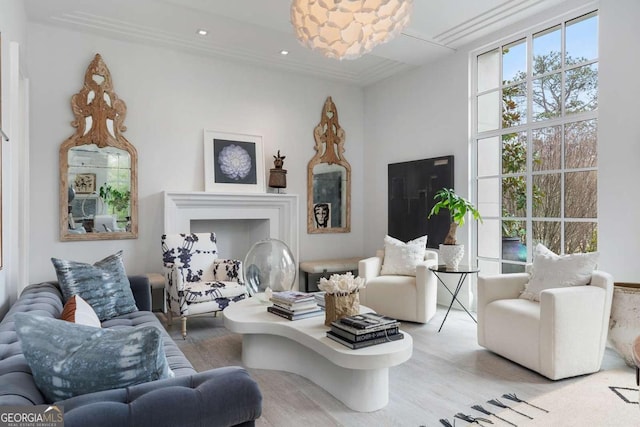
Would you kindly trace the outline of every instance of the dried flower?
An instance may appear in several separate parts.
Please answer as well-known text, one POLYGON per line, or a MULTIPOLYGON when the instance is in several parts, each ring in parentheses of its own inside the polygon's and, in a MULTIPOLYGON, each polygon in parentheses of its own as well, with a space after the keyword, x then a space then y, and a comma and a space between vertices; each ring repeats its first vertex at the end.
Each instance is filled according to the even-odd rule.
POLYGON ((354 277, 350 271, 345 274, 332 274, 329 279, 321 278, 318 287, 321 290, 331 294, 347 294, 358 291, 360 288, 364 287, 364 279, 359 277, 354 277))

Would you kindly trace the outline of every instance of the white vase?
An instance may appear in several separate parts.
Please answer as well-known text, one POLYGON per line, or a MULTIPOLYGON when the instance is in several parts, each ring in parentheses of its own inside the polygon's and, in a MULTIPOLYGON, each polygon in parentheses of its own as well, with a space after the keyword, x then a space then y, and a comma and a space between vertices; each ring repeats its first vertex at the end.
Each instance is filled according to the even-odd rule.
POLYGON ((640 333, 640 284, 616 283, 614 287, 612 304, 609 327, 608 344, 618 352, 624 359, 628 366, 635 367, 632 357, 632 345, 634 340, 640 333))
POLYGON ((464 245, 459 244, 453 245, 449 245, 439 244, 439 256, 442 261, 445 265, 447 269, 457 270, 460 262, 464 255, 464 245))

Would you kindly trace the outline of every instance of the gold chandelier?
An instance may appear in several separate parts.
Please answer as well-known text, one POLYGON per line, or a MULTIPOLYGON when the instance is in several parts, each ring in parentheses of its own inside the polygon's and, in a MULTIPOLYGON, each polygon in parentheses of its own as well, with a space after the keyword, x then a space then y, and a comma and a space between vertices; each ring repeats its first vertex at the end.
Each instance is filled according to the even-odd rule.
POLYGON ((293 0, 291 7, 291 21, 295 30, 296 36, 302 44, 314 50, 319 50, 325 57, 340 59, 355 59, 370 51, 376 46, 390 40, 403 30, 409 21, 413 0, 293 0))

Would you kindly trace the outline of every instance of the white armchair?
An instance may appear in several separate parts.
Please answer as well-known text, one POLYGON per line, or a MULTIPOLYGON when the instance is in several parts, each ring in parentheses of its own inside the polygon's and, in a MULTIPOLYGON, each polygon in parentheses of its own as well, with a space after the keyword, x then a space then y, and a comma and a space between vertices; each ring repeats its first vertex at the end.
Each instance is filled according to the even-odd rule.
POLYGON ((504 357, 554 380, 595 372, 600 369, 605 349, 613 291, 613 279, 610 274, 600 271, 593 271, 589 285, 548 289, 540 292, 540 302, 518 298, 529 278, 529 273, 519 273, 478 277, 477 332, 478 344, 504 357))
POLYGON ((230 304, 244 299, 247 295, 246 287, 243 282, 241 261, 228 259, 218 259, 215 233, 163 234, 162 239, 163 262, 169 322, 172 322, 172 314, 180 315, 182 322, 182 335, 186 338, 186 317, 193 315, 222 311, 230 304))
POLYGON ((378 250, 375 257, 368 258, 360 261, 358 266, 359 276, 365 279, 365 287, 360 292, 360 303, 374 310, 378 313, 401 320, 422 323, 426 323, 436 314, 437 296, 437 279, 428 267, 438 263, 438 257, 437 252, 428 249, 425 254, 424 262, 418 264, 416 270, 416 276, 390 275, 380 275, 384 256, 384 250, 378 250))

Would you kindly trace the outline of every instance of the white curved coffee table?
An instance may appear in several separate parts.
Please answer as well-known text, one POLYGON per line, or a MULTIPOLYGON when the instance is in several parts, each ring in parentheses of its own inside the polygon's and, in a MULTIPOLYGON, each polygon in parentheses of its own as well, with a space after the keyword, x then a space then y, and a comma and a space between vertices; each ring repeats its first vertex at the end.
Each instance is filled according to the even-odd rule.
MULTIPOLYGON (((225 326, 231 331, 243 335, 242 359, 245 366, 251 368, 281 370, 294 373, 307 378, 326 390, 353 410, 361 412, 371 412, 382 408, 388 404, 389 395, 388 376, 388 368, 406 362, 412 355, 412 337, 404 331, 404 339, 355 350, 350 349, 326 337, 326 333, 329 328, 324 325, 324 315, 295 321, 290 321, 267 312, 267 304, 254 297, 229 306, 223 311, 225 326)), ((361 307, 361 312, 372 311, 365 307, 361 307)))

